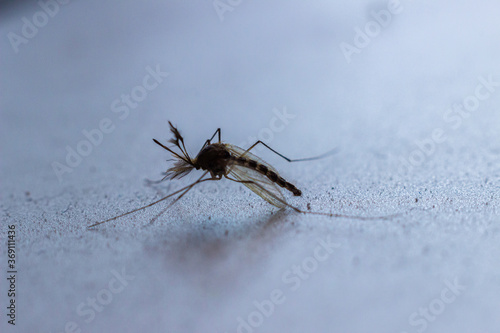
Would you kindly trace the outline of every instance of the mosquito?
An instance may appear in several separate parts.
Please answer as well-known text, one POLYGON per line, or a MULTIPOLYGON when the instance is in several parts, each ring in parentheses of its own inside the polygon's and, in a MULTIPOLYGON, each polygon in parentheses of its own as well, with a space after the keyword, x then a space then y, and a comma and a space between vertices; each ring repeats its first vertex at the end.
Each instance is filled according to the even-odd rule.
MULTIPOLYGON (((253 154, 249 152, 260 144, 282 158, 289 162, 309 161, 323 158, 335 153, 335 148, 321 155, 309 158, 291 159, 281 154, 260 140, 256 142, 246 150, 231 144, 221 142, 221 128, 217 129, 210 139, 206 140, 196 157, 192 158, 186 150, 183 137, 175 126, 169 120, 170 130, 174 136, 168 141, 181 151, 177 152, 154 139, 152 140, 164 149, 171 153, 175 162, 166 172, 164 177, 161 181, 168 179, 172 180, 182 178, 189 174, 193 169, 204 171, 200 178, 191 184, 180 189, 160 199, 149 204, 103 221, 93 224, 87 228, 92 228, 99 225, 151 207, 173 196, 178 195, 165 209, 166 210, 179 200, 196 185, 206 181, 220 180, 224 178, 244 185, 272 205, 281 209, 288 207, 299 213, 324 215, 335 217, 352 217, 339 214, 304 211, 288 203, 280 189, 285 189, 295 196, 301 196, 302 192, 297 187, 280 176, 277 170, 269 164, 253 154), (211 143, 217 135, 217 143, 211 143)), ((352 218, 368 219, 372 218, 356 217, 352 218)))

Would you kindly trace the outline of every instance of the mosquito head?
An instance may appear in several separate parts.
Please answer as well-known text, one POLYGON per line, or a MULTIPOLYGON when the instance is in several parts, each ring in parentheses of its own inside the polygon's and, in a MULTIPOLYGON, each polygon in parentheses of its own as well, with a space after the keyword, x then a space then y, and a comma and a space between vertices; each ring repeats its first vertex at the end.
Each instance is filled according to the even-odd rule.
POLYGON ((167 147, 162 144, 155 139, 153 141, 171 153, 175 162, 173 166, 167 170, 164 179, 168 178, 169 179, 181 178, 187 175, 195 166, 195 162, 191 158, 187 152, 185 147, 183 138, 177 129, 169 120, 170 129, 173 135, 169 142, 176 146, 180 150, 180 154, 167 147))

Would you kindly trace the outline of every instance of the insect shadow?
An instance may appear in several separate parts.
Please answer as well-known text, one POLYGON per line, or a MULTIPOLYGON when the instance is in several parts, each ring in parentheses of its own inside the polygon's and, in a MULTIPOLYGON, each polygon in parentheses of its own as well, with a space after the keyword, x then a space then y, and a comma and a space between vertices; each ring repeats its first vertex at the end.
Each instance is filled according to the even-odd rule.
POLYGON ((232 181, 242 184, 271 204, 279 208, 284 208, 288 207, 299 213, 362 219, 371 219, 388 218, 393 216, 377 217, 360 217, 329 213, 305 211, 289 204, 280 190, 281 187, 295 196, 301 196, 302 192, 297 187, 280 176, 275 168, 250 152, 254 148, 260 144, 282 158, 289 162, 309 161, 324 158, 336 152, 336 148, 318 156, 308 158, 292 159, 286 157, 259 140, 245 150, 234 145, 221 142, 221 128, 217 129, 210 139, 206 140, 196 157, 192 158, 188 153, 185 147, 184 140, 177 128, 169 120, 170 130, 174 136, 168 141, 180 150, 180 152, 175 151, 153 138, 154 142, 172 154, 174 165, 167 170, 162 180, 169 179, 179 179, 187 175, 194 169, 204 171, 200 178, 191 184, 149 204, 100 222, 92 224, 87 228, 92 228, 99 225, 148 208, 176 195, 178 195, 162 212, 166 211, 196 185, 208 181, 221 180, 223 177, 232 181), (212 142, 217 135, 217 142, 212 142))

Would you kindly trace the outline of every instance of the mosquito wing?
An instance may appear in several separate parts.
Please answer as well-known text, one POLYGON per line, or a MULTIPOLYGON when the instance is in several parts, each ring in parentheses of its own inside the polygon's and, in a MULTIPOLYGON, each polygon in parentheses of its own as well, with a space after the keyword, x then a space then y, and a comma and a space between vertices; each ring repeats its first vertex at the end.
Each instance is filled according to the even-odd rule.
MULTIPOLYGON (((271 204, 279 208, 283 208, 288 205, 283 195, 277 185, 259 172, 251 168, 235 164, 229 167, 229 174, 248 188, 255 193, 271 204)), ((268 169, 278 173, 273 167, 258 157, 236 146, 228 144, 225 144, 226 148, 236 157, 244 157, 255 161, 268 167, 268 169)))
POLYGON ((287 206, 286 201, 283 195, 277 186, 271 181, 266 177, 254 170, 253 169, 238 165, 234 165, 231 169, 229 173, 232 176, 255 193, 271 204, 279 208, 283 208, 287 206))

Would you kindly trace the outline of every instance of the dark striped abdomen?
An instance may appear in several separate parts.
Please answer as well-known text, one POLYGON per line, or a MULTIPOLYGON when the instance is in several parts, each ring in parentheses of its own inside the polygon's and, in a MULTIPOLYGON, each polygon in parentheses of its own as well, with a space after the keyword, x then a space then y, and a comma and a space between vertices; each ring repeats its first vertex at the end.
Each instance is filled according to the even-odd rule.
POLYGON ((272 181, 278 185, 292 192, 296 196, 301 196, 301 191, 292 184, 288 182, 274 171, 269 169, 266 165, 261 164, 254 160, 243 157, 236 157, 232 156, 232 159, 239 165, 253 169, 265 176, 272 181))

